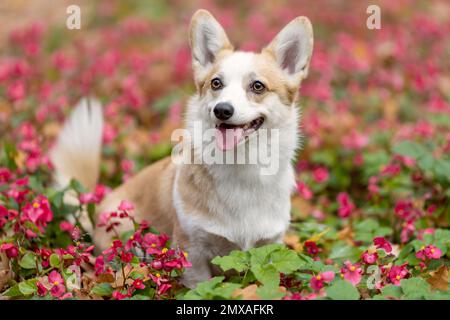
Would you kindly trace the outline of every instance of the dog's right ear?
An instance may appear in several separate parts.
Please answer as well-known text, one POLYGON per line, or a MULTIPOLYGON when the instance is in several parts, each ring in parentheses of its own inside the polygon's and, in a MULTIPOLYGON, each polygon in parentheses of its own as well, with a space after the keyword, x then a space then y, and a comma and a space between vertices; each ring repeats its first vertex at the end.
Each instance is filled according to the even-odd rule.
POLYGON ((192 63, 196 73, 213 64, 218 54, 223 50, 233 50, 233 47, 229 41, 227 36, 224 30, 217 20, 206 10, 200 9, 192 17, 189 30, 189 40, 192 53, 192 63))

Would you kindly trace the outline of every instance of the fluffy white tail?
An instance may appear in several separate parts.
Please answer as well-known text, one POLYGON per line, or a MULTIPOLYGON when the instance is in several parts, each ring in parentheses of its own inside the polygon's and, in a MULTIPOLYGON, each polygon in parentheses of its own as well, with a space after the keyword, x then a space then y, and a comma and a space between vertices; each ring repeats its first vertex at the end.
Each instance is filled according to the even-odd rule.
POLYGON ((54 178, 58 188, 63 188, 67 186, 72 178, 81 182, 89 191, 94 189, 99 177, 101 147, 103 127, 103 118, 101 105, 99 101, 94 99, 83 98, 78 104, 73 112, 66 121, 55 145, 50 153, 51 160, 56 170, 54 178))

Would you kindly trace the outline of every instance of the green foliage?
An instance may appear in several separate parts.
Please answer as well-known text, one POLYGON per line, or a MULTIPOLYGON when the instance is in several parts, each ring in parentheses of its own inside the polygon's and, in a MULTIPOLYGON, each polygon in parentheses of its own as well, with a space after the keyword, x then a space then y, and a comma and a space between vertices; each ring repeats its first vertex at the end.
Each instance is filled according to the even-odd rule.
POLYGON ((326 290, 327 294, 328 297, 333 300, 358 300, 360 296, 358 290, 349 282, 345 280, 338 280, 326 290))
POLYGON ((223 283, 224 277, 222 276, 219 277, 215 277, 210 280, 198 284, 196 288, 187 292, 183 297, 183 299, 188 300, 201 300, 205 299, 209 300, 218 299, 232 299, 232 295, 235 290, 241 287, 241 284, 229 283, 223 283))

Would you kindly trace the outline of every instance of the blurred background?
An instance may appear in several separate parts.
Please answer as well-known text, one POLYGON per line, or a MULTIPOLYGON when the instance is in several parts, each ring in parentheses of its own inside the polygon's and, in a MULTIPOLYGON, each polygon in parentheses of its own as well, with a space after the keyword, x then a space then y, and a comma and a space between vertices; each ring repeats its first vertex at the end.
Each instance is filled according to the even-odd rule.
POLYGON ((81 96, 94 95, 103 102, 106 119, 101 183, 114 187, 146 165, 171 153, 170 135, 172 130, 181 126, 185 102, 194 91, 187 37, 187 29, 191 15, 199 8, 209 9, 224 27, 235 46, 243 50, 260 50, 290 20, 300 15, 308 16, 314 27, 315 45, 310 74, 300 89, 303 117, 301 125, 304 135, 304 144, 296 165, 299 180, 298 191, 294 197, 294 219, 302 219, 311 216, 319 220, 328 219, 327 214, 336 211, 336 195, 343 192, 350 194, 360 214, 382 214, 392 209, 396 199, 413 197, 427 209, 430 199, 442 210, 448 210, 448 191, 449 171, 448 153, 450 149, 449 123, 450 109, 450 3, 444 0, 354 1, 321 0, 313 1, 288 0, 274 1, 251 0, 227 1, 136 1, 99 1, 3 0, 0 5, 0 145, 10 143, 19 147, 18 161, 26 172, 34 172, 41 166, 51 166, 46 155, 64 119, 81 96), (413 151, 400 152, 392 147, 404 140, 413 141, 433 158, 416 172, 413 151), (66 8, 73 3, 81 7, 81 30, 66 29, 66 8), (381 30, 369 30, 366 26, 367 6, 377 4, 381 10, 381 30), (414 183, 413 173, 421 184, 414 183), (398 158, 397 152, 407 156, 398 158))

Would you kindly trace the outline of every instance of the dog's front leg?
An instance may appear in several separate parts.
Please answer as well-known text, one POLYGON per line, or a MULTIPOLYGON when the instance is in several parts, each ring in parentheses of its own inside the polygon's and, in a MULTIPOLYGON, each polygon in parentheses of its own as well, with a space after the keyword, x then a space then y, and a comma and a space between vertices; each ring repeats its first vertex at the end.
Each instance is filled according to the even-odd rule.
POLYGON ((182 284, 189 288, 194 288, 200 282, 210 279, 212 274, 209 262, 212 257, 211 256, 207 241, 205 241, 204 232, 200 230, 186 230, 180 227, 180 226, 177 222, 174 227, 173 238, 174 243, 188 253, 188 260, 193 265, 185 270, 181 278, 182 284))
POLYGON ((186 251, 189 252, 189 260, 192 264, 191 268, 186 268, 186 269, 182 276, 181 280, 182 284, 191 289, 195 288, 198 283, 210 279, 212 275, 209 262, 209 258, 204 254, 206 248, 198 247, 192 247, 186 251))

